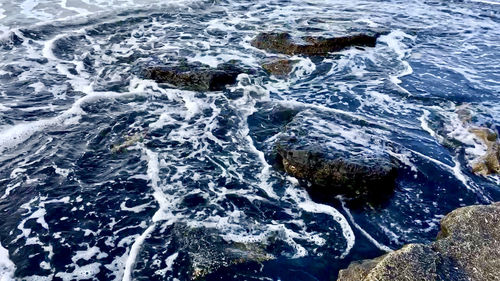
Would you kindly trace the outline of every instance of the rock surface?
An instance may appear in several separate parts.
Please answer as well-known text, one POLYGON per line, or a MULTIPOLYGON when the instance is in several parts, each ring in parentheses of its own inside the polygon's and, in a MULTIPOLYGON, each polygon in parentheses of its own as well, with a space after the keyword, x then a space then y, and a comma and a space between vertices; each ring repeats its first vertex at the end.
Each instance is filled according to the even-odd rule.
POLYGON ((221 64, 216 68, 211 68, 205 65, 197 64, 189 64, 184 63, 174 66, 162 66, 150 67, 145 70, 144 77, 147 79, 152 79, 159 83, 166 83, 181 89, 196 91, 219 91, 224 89, 228 85, 236 83, 237 76, 244 72, 244 71, 231 63, 221 64))
POLYGON ((487 148, 486 153, 472 163, 472 168, 473 172, 483 175, 494 174, 500 174, 500 145, 497 134, 489 128, 479 127, 473 127, 468 130, 475 135, 487 148))
POLYGON ((487 148, 482 155, 476 155, 470 162, 470 164, 474 173, 485 176, 492 174, 500 174, 500 141, 496 132, 489 128, 482 126, 477 126, 472 123, 474 115, 472 111, 466 103, 465 105, 459 106, 455 112, 462 123, 463 126, 468 132, 472 134, 475 142, 487 148))
POLYGON ((245 243, 229 242, 223 239, 217 230, 202 227, 194 228, 179 223, 175 225, 172 232, 174 238, 173 242, 183 258, 189 264, 188 277, 192 280, 199 279, 223 267, 248 262, 262 262, 267 260, 274 259, 274 256, 265 251, 265 245, 257 243, 245 243))
POLYGON ((279 77, 283 77, 288 75, 292 72, 294 64, 298 62, 286 59, 280 59, 267 63, 263 64, 262 67, 269 73, 275 76, 279 77))
POLYGON ((491 205, 479 205, 460 208, 446 215, 441 222, 441 229, 436 241, 430 244, 409 244, 398 250, 374 259, 351 263, 348 268, 340 271, 338 281, 382 281, 386 280, 405 281, 463 281, 467 280, 478 281, 493 281, 500 280, 500 201, 491 205))
POLYGON ((285 130, 280 136, 276 144, 278 159, 287 173, 299 179, 307 189, 313 198, 318 197, 326 198, 341 194, 354 199, 366 199, 376 201, 392 193, 397 172, 397 164, 388 152, 388 131, 366 124, 361 120, 339 114, 327 113, 311 110, 304 110, 296 115, 286 126, 285 130))
POLYGON ((291 55, 322 56, 326 55, 330 52, 335 52, 354 46, 359 46, 374 47, 379 34, 371 35, 361 34, 334 38, 314 37, 303 37, 301 42, 295 42, 289 33, 284 33, 268 32, 270 33, 261 33, 251 41, 251 45, 257 48, 272 52, 273 52, 291 55))

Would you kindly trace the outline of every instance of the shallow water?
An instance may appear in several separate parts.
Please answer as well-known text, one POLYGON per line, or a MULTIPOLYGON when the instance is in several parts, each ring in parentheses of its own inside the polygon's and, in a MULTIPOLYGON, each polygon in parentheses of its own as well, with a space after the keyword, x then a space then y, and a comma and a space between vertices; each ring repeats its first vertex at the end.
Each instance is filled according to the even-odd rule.
POLYGON ((149 1, 28 1, 0 3, 0 231, 0 277, 24 280, 183 280, 189 278, 187 255, 174 233, 178 225, 212 228, 225 242, 260 245, 273 259, 224 267, 205 277, 209 280, 331 280, 352 260, 371 258, 407 243, 430 241, 437 235, 440 217, 457 207, 500 200, 499 176, 482 177, 471 173, 471 162, 486 149, 461 122, 456 109, 465 107, 473 113, 472 124, 499 131, 500 109, 500 3, 493 1, 253 1, 149 1), (357 154, 387 152, 404 164, 398 172, 395 192, 383 205, 353 205, 341 198, 319 204, 312 200, 296 180, 273 166, 272 153, 275 142, 283 133, 283 121, 272 117, 274 108, 285 108, 298 113, 293 125, 324 147, 357 154), (267 59, 280 56, 252 48, 248 42, 260 32, 272 30, 287 31, 295 35, 338 36, 361 32, 383 31, 375 48, 353 48, 321 58, 293 57, 299 61, 289 79, 280 79, 266 75, 259 65, 267 59), (198 93, 167 88, 140 77, 145 66, 177 62, 181 58, 213 65, 236 59, 256 73, 239 75, 237 84, 219 92, 198 93))

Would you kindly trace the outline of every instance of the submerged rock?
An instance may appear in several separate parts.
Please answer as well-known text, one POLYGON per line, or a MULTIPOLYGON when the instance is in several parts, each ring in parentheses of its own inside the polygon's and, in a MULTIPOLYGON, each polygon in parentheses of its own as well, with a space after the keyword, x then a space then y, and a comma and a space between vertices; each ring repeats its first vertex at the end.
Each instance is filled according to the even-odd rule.
POLYGON ((266 245, 259 243, 239 243, 225 240, 221 237, 221 233, 215 229, 200 227, 190 227, 184 224, 179 224, 174 225, 172 233, 174 238, 173 242, 176 248, 182 254, 189 265, 188 271, 188 277, 192 280, 199 279, 223 267, 249 262, 261 262, 274 259, 273 255, 266 252, 266 245))
POLYGON ((138 132, 131 134, 126 135, 124 138, 123 142, 115 144, 111 146, 111 152, 114 153, 119 153, 123 152, 129 147, 135 145, 135 144, 143 141, 147 134, 147 130, 143 130, 145 131, 138 132))
POLYGON ((464 280, 483 281, 491 281, 500 280, 499 270, 500 266, 500 203, 495 203, 491 205, 479 205, 466 207, 455 210, 444 217, 441 222, 441 230, 436 241, 430 244, 409 244, 398 250, 375 259, 351 263, 348 268, 340 271, 338 281, 382 281, 386 280, 405 281, 460 281, 464 280))
POLYGON ((234 84, 239 74, 245 72, 231 63, 220 64, 217 68, 211 68, 205 65, 197 64, 191 64, 184 63, 174 66, 160 66, 150 67, 145 70, 144 77, 147 79, 152 79, 159 83, 166 83, 181 89, 196 91, 219 91, 224 89, 228 85, 234 84))
POLYGON ((487 148, 486 153, 477 159, 472 163, 472 168, 473 172, 483 175, 494 174, 500 174, 500 145, 497 134, 489 128, 479 127, 475 128, 471 128, 468 130, 472 133, 485 144, 487 148))
POLYGON ((278 159, 287 173, 299 179, 313 197, 325 198, 341 194, 350 198, 374 200, 382 199, 393 192, 397 170, 397 163, 388 152, 388 131, 372 126, 361 120, 348 116, 338 114, 318 112, 310 110, 304 110, 295 116, 291 122, 287 124, 285 130, 279 138, 276 144, 278 159))
POLYGON ((297 61, 290 60, 286 59, 280 59, 274 61, 263 64, 262 67, 269 73, 275 76, 279 77, 283 77, 288 75, 292 72, 293 68, 293 65, 297 63, 297 61))
POLYGON ((260 33, 256 38, 251 41, 251 45, 257 48, 273 52, 291 55, 322 56, 326 55, 330 52, 335 52, 354 46, 359 46, 374 47, 379 34, 372 35, 362 34, 340 37, 331 38, 317 37, 302 37, 303 42, 295 42, 289 33, 279 33, 271 32, 269 33, 260 33))

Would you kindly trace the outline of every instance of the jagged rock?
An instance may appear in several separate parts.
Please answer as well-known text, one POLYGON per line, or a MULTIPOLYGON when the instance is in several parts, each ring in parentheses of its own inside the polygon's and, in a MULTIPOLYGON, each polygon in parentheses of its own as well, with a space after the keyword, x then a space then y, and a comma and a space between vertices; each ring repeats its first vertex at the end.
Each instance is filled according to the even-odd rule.
POLYGON ((251 45, 257 48, 273 52, 286 54, 290 55, 323 56, 329 53, 339 51, 354 46, 361 46, 374 47, 379 34, 372 35, 362 34, 334 38, 314 37, 302 37, 303 42, 295 42, 289 33, 280 33, 270 32, 268 33, 260 33, 256 38, 251 41, 251 45))
POLYGON ((498 141, 498 137, 495 132, 488 128, 480 127, 472 128, 468 129, 472 133, 486 145, 487 149, 486 153, 478 159, 475 160, 472 164, 472 168, 473 172, 483 175, 496 174, 500 173, 500 145, 498 141))
POLYGON ((278 158, 286 172, 300 180, 314 198, 317 197, 326 198, 332 195, 342 194, 350 198, 361 198, 376 201, 392 193, 397 172, 397 163, 388 152, 388 131, 370 125, 361 120, 347 116, 310 110, 304 110, 295 116, 292 121, 288 124, 276 143, 278 158))
POLYGON ((195 280, 203 277, 223 267, 248 262, 261 262, 274 259, 273 255, 266 252, 266 245, 258 243, 244 243, 230 242, 225 240, 221 237, 221 233, 215 229, 200 227, 190 227, 184 224, 178 223, 173 228, 172 233, 174 238, 173 242, 178 250, 183 253, 189 265, 188 273, 190 280, 195 280))
POLYGON ((217 68, 211 68, 205 65, 197 64, 189 64, 183 63, 175 66, 160 66, 150 67, 145 70, 144 77, 147 79, 152 79, 159 83, 166 83, 181 89, 196 91, 216 91, 223 90, 228 85, 235 84, 238 75, 244 72, 244 70, 237 67, 231 63, 220 64, 217 68))
POLYGON ((281 59, 266 63, 261 66, 269 73, 278 77, 282 77, 286 76, 291 73, 293 69, 293 65, 297 63, 298 62, 286 59, 281 59))
POLYGON ((491 205, 479 205, 466 207, 455 210, 444 217, 441 222, 441 230, 436 241, 430 244, 409 244, 398 250, 372 260, 367 260, 359 262, 354 262, 346 269, 340 271, 338 281, 401 281, 491 281, 500 280, 499 270, 500 266, 500 203, 495 203, 491 205))
MULTIPOLYGON (((470 109, 468 104, 465 104, 458 107, 455 112, 462 124, 460 125, 473 135, 474 142, 486 146, 486 151, 481 155, 473 155, 468 159, 473 172, 480 175, 486 176, 490 174, 500 174, 500 142, 497 133, 492 129, 482 126, 477 126, 472 123, 474 115, 473 111, 470 109)), ((461 140, 458 140, 460 145, 461 140)))

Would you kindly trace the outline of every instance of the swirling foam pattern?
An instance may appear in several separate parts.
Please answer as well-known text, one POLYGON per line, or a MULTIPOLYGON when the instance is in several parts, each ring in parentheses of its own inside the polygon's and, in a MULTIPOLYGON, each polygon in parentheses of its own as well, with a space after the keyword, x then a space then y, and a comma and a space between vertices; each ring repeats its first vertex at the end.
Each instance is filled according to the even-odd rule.
POLYGON ((475 115, 471 123, 497 130, 500 117, 500 10, 496 1, 372 1, 368 0, 288 1, 148 1, 28 0, 0 3, 0 279, 45 280, 181 280, 189 278, 185 248, 174 233, 180 229, 211 229, 225 243, 253 245, 265 249, 268 260, 219 268, 206 279, 285 280, 328 280, 350 261, 374 256, 407 243, 432 239, 437 232, 440 217, 459 206, 500 200, 500 181, 497 176, 482 177, 470 173, 470 160, 485 151, 460 119, 456 108, 465 106, 475 115), (268 116, 277 107, 302 112, 293 124, 304 124, 301 129, 334 149, 378 152, 390 145, 387 152, 404 164, 399 174, 394 195, 382 205, 351 208, 342 198, 327 204, 314 203, 296 181, 274 167, 268 158, 284 124, 268 116), (337 36, 366 31, 383 31, 375 48, 343 50, 323 58, 294 57, 298 62, 288 79, 265 76, 259 64, 276 55, 252 48, 249 41, 260 32, 272 30, 289 32, 295 36, 337 36), (139 75, 145 66, 176 62, 181 58, 214 66, 234 59, 257 73, 239 75, 237 84, 221 92, 199 93, 166 88, 139 75), (362 129, 327 117, 335 115, 370 124, 362 129), (377 135, 377 144, 365 140, 368 135, 377 135))

